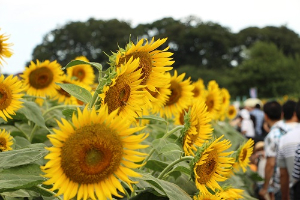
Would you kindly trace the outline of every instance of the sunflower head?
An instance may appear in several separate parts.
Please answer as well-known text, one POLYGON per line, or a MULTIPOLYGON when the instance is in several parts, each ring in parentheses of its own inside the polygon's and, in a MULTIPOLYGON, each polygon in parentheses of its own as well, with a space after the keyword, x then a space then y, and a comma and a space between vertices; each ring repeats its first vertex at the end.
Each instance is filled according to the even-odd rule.
MULTIPOLYGON (((79 64, 81 65, 77 65, 67 68, 67 75, 82 83, 87 85, 91 85, 94 84, 95 76, 94 71, 92 66, 87 64, 79 64)), ((76 57, 75 60, 81 60, 86 62, 90 62, 89 61, 85 56, 78 56, 80 57, 76 57)))
POLYGON ((228 156, 234 152, 225 152, 231 145, 230 141, 226 139, 220 141, 224 135, 216 139, 206 143, 199 148, 192 163, 193 167, 193 172, 192 176, 195 180, 196 186, 201 192, 201 193, 208 194, 210 190, 214 192, 217 190, 221 190, 221 186, 217 183, 227 180, 227 176, 230 172, 234 159, 228 156))
POLYGON ((33 96, 44 97, 48 96, 50 97, 54 97, 57 93, 57 89, 60 87, 55 83, 61 83, 62 79, 63 71, 61 70, 61 66, 55 61, 51 62, 47 60, 43 62, 39 62, 37 59, 36 63, 32 62, 31 63, 29 67, 27 67, 21 76, 25 85, 25 89, 27 93, 28 94, 33 96))
POLYGON ((244 173, 249 165, 250 161, 250 156, 251 156, 253 152, 253 148, 254 142, 251 138, 249 139, 248 139, 246 143, 240 146, 238 150, 237 151, 236 157, 236 161, 234 165, 233 166, 236 171, 238 171, 241 167, 244 173))
POLYGON ((2 62, 3 61, 5 62, 4 58, 8 58, 12 56, 12 54, 13 54, 11 49, 9 48, 13 45, 11 43, 7 43, 7 41, 9 38, 9 37, 3 34, 0 34, 0 66, 3 65, 2 62))
POLYGON ((23 91, 21 80, 20 82, 17 77, 13 77, 13 75, 11 75, 4 79, 4 75, 1 75, 0 78, 0 117, 2 117, 6 122, 8 118, 12 119, 11 115, 15 115, 15 111, 16 111, 22 107, 23 102, 19 100, 21 100, 21 99, 24 94, 20 93, 23 91))
POLYGON ((222 200, 221 197, 218 196, 214 194, 208 193, 205 194, 200 192, 199 194, 194 196, 193 199, 194 200, 222 200))
POLYGON ((205 142, 211 138, 213 129, 211 123, 211 119, 208 112, 207 112, 205 103, 202 101, 198 101, 192 105, 190 109, 184 117, 184 130, 183 128, 181 132, 182 134, 182 142, 184 151, 186 155, 196 155, 193 153, 197 151, 197 147, 201 147, 205 142))
POLYGON ((194 98, 199 99, 205 99, 206 95, 207 95, 207 91, 205 87, 204 83, 202 79, 199 79, 191 85, 195 86, 194 87, 193 91, 194 95, 194 98))
POLYGON ((117 116, 117 111, 108 114, 108 109, 105 105, 96 111, 95 109, 89 110, 86 106, 83 111, 77 110, 78 116, 74 114, 71 123, 62 118, 62 123, 58 122, 59 129, 54 129, 55 134, 48 135, 49 140, 53 145, 53 147, 46 148, 51 152, 44 158, 49 160, 42 169, 45 177, 50 178, 43 184, 52 185, 52 191, 58 189, 57 195, 64 194, 64 199, 71 199, 77 194, 77 199, 112 199, 112 195, 120 197, 118 190, 124 194, 124 189, 120 182, 124 182, 132 189, 131 183, 135 183, 129 177, 137 177, 142 176, 131 169, 140 167, 142 165, 135 163, 143 161, 146 154, 137 151, 135 150, 145 148, 148 146, 140 144, 148 135, 144 133, 136 135, 135 132, 141 131, 144 127, 140 127, 130 128, 128 121, 117 116))
POLYGON ((206 101, 207 109, 210 114, 212 119, 214 120, 218 118, 220 113, 220 111, 222 104, 222 98, 221 91, 216 81, 213 80, 209 82, 208 87, 208 92, 206 97, 206 101))
POLYGON ((226 112, 228 109, 229 104, 230 106, 230 96, 229 91, 225 88, 221 88, 222 104, 221 103, 220 114, 220 120, 224 121, 222 120, 224 120, 226 116, 226 112))
POLYGON ((13 141, 13 137, 12 136, 11 137, 9 133, 4 130, 0 131, 0 152, 12 150, 13 141))
POLYGON ((237 111, 234 105, 229 105, 228 109, 227 110, 227 114, 226 114, 229 119, 234 119, 236 117, 237 113, 237 111))
POLYGON ((225 186, 221 188, 223 189, 216 194, 222 199, 231 200, 233 200, 244 199, 242 195, 244 191, 244 190, 234 188, 231 186, 225 186))

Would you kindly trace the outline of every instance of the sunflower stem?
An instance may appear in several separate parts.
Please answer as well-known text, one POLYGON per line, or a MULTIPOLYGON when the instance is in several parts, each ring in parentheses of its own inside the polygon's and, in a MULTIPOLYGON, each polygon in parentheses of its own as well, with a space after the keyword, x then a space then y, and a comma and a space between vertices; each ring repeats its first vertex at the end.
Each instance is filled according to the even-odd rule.
POLYGON ((59 106, 55 106, 50 108, 43 113, 43 117, 47 115, 45 114, 47 114, 52 111, 56 109, 65 108, 77 108, 82 106, 79 105, 57 105, 59 106))
POLYGON ((53 192, 39 185, 36 185, 35 187, 40 190, 42 190, 53 195, 54 196, 58 199, 60 200, 64 200, 59 196, 56 196, 56 193, 53 192))
POLYGON ((39 125, 35 124, 30 134, 29 139, 30 144, 31 143, 34 136, 34 134, 36 130, 38 127, 38 126, 39 125))
POLYGON ((168 137, 177 131, 182 129, 185 127, 182 125, 178 126, 177 126, 170 131, 165 134, 162 138, 163 139, 167 138, 168 137))
POLYGON ((89 105, 90 110, 94 105, 98 97, 98 93, 97 90, 96 90, 89 105))
POLYGON ((173 166, 180 162, 194 159, 194 157, 192 156, 184 156, 186 157, 182 157, 177 160, 176 160, 168 165, 160 174, 157 178, 160 179, 162 179, 166 173, 170 171, 171 168, 173 168, 173 166))

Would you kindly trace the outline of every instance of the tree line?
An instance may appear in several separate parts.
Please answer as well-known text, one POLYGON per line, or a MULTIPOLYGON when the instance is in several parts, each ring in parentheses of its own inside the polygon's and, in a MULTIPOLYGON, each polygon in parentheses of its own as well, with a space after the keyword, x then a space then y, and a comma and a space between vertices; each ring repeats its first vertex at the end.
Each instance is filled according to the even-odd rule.
POLYGON ((97 20, 92 18, 84 22, 70 22, 47 33, 40 44, 35 47, 32 54, 32 60, 56 60, 63 66, 76 57, 82 55, 86 56, 91 61, 101 63, 104 67, 108 67, 108 59, 106 54, 111 55, 111 51, 115 52, 119 46, 124 48, 129 40, 135 41, 141 38, 169 38, 162 48, 169 46, 175 61, 173 67, 181 73, 185 72, 194 81, 201 77, 206 84, 209 80, 216 80, 221 86, 228 89, 233 98, 244 95, 249 96, 249 89, 253 87, 257 88, 259 98, 281 97, 285 95, 298 95, 300 87, 300 38, 298 34, 285 26, 276 27, 268 26, 262 28, 254 27, 246 28, 234 34, 230 29, 217 23, 205 22, 193 16, 179 20, 171 18, 164 18, 153 22, 132 27, 129 22, 121 21, 116 19, 106 20, 97 20))

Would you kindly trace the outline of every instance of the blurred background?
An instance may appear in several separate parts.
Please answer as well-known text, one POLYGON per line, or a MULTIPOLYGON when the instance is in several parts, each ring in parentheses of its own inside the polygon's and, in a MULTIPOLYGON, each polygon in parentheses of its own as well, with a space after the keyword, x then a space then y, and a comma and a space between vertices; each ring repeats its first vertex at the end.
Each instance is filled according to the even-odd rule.
POLYGON ((0 34, 4 33, 10 36, 8 42, 13 43, 13 48, 14 55, 7 60, 1 70, 3 74, 15 74, 22 73, 31 60, 56 60, 63 66, 78 56, 86 56, 90 61, 102 63, 104 68, 108 67, 108 55, 116 51, 119 46, 124 48, 130 39, 135 42, 139 38, 168 38, 166 45, 170 46, 170 51, 174 53, 173 57, 175 61, 174 68, 180 73, 185 73, 194 81, 201 77, 206 84, 211 80, 216 80, 220 86, 228 89, 232 99, 241 100, 249 97, 268 98, 281 97, 285 95, 299 97, 300 85, 300 0, 254 0, 250 1, 232 0, 223 1, 219 0, 204 1, 200 0, 172 1, 167 0, 163 1, 155 0, 147 2, 135 1, 101 1, 97 0, 75 1, 60 1, 56 0, 48 1, 29 0, 25 1, 12 1, 0 0, 0 34))

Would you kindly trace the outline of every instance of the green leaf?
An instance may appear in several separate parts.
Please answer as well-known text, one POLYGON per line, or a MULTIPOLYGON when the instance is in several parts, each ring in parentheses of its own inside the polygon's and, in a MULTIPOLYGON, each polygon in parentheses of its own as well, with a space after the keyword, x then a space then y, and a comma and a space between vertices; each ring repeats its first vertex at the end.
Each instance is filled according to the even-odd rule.
POLYGON ((76 85, 72 84, 68 84, 56 83, 58 85, 64 90, 70 94, 71 95, 77 98, 77 99, 86 103, 89 103, 91 101, 92 97, 91 93, 87 90, 86 89, 76 85))
POLYGON ((27 124, 23 123, 17 123, 16 121, 15 126, 16 128, 29 138, 30 136, 30 134, 33 128, 27 124))
POLYGON ((150 116, 145 116, 139 117, 136 119, 141 119, 152 120, 162 122, 167 124, 168 122, 163 118, 157 116, 149 115, 150 116))
POLYGON ((28 164, 30 165, 25 165, 11 168, 2 170, 0 173, 0 193, 3 192, 16 190, 29 188, 41 183, 47 180, 39 175, 43 173, 42 172, 39 165, 33 164, 28 164))
POLYGON ((177 166, 173 169, 171 170, 173 171, 177 171, 182 172, 188 175, 192 174, 191 173, 191 169, 188 168, 183 166, 177 166))
POLYGON ((91 65, 97 68, 97 69, 102 71, 102 65, 99 63, 92 62, 88 62, 80 60, 74 60, 70 62, 69 62, 66 66, 61 69, 63 70, 73 66, 85 64, 91 65))
POLYGON ((34 162, 42 158, 46 155, 47 155, 48 151, 44 148, 46 146, 43 144, 32 144, 25 148, 16 150, 1 152, 0 155, 0 168, 8 168, 17 166, 24 165, 34 162))
POLYGON ((149 174, 145 174, 145 172, 142 177, 137 178, 145 181, 154 186, 153 189, 154 189, 158 192, 159 190, 159 192, 163 191, 170 200, 192 200, 192 198, 183 190, 175 184, 170 182, 158 179, 154 177, 149 174))
POLYGON ((156 171, 160 171, 160 172, 168 166, 168 163, 163 162, 158 160, 148 160, 145 166, 146 168, 156 171))
POLYGON ((14 137, 16 145, 15 143, 15 149, 21 149, 31 144, 28 140, 23 137, 17 136, 15 137, 14 137))
POLYGON ((0 194, 4 196, 7 197, 22 197, 22 198, 26 197, 30 197, 30 195, 26 190, 20 189, 21 190, 17 190, 12 192, 4 192, 0 194))
POLYGON ((76 115, 77 111, 76 109, 64 109, 62 112, 62 113, 68 121, 68 119, 72 119, 72 117, 74 113, 74 111, 76 115))
POLYGON ((41 127, 46 128, 44 119, 41 111, 37 104, 33 102, 29 102, 25 100, 21 100, 25 103, 22 104, 23 107, 16 112, 18 112, 24 115, 28 120, 32 121, 36 124, 41 127))

